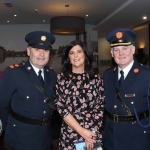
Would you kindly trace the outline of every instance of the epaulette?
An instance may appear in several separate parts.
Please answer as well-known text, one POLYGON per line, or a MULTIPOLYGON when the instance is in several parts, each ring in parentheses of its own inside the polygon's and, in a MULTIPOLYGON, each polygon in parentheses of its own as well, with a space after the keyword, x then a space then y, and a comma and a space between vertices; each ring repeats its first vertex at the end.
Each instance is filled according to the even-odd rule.
POLYGON ((55 71, 53 72, 57 72, 51 67, 49 67, 49 69, 55 71))
POLYGON ((113 70, 116 71, 116 67, 115 66, 113 70))
POLYGON ((11 68, 11 69, 19 67, 19 64, 15 64, 13 65, 8 66, 11 68))

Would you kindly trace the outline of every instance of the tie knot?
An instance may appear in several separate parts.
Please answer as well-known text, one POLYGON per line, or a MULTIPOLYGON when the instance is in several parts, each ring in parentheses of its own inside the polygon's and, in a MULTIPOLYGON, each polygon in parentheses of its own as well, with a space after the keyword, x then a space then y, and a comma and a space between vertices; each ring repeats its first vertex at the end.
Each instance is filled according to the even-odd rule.
POLYGON ((43 70, 39 70, 38 74, 41 75, 42 71, 43 70))
POLYGON ((124 75, 124 73, 121 69, 120 74, 123 75, 124 75))
POLYGON ((44 85, 44 81, 42 75, 41 76, 42 70, 40 70, 39 69, 38 76, 42 84, 43 87, 44 85))

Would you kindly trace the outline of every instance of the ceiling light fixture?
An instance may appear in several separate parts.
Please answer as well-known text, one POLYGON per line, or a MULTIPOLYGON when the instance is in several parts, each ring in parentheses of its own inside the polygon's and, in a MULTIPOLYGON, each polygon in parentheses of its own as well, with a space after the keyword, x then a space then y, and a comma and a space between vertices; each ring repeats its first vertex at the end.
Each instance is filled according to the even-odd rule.
POLYGON ((69 6, 68 4, 64 6, 67 8, 67 16, 60 16, 54 17, 50 19, 50 32, 54 34, 63 35, 74 35, 81 34, 85 32, 85 22, 84 18, 76 16, 69 16, 68 14, 68 10, 69 6))
POLYGON ((143 18, 144 20, 148 18, 146 17, 145 15, 143 18))

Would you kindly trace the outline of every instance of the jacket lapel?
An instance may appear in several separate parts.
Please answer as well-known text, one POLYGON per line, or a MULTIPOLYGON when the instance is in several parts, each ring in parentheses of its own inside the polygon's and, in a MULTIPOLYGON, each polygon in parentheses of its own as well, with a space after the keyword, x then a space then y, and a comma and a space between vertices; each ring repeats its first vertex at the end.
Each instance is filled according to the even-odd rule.
POLYGON ((42 84, 38 77, 37 76, 37 75, 34 70, 29 61, 29 59, 25 64, 25 68, 24 68, 27 73, 28 71, 28 76, 29 78, 32 82, 37 84, 38 85, 42 86, 42 84))
POLYGON ((112 72, 111 80, 114 85, 117 89, 119 88, 118 75, 118 67, 116 65, 113 69, 113 74, 112 72))
POLYGON ((48 85, 49 85, 51 80, 49 71, 50 71, 45 65, 44 70, 44 89, 46 89, 48 85))

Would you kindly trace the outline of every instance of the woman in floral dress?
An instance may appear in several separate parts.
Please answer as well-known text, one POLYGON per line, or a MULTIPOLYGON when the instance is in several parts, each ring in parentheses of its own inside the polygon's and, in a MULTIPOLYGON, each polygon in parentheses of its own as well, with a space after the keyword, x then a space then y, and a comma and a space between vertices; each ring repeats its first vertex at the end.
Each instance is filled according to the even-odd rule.
POLYGON ((103 85, 103 81, 100 77, 99 74, 95 73, 94 69, 92 67, 92 63, 85 44, 81 41, 72 41, 66 49, 65 54, 65 60, 64 67, 62 73, 58 74, 57 78, 56 91, 56 96, 55 103, 59 114, 63 117, 63 121, 61 129, 59 147, 60 150, 75 150, 75 142, 85 140, 87 149, 90 150, 93 148, 93 144, 96 142, 95 138, 101 138, 102 136, 100 132, 96 135, 93 131, 100 131, 102 124, 104 106, 103 85))

